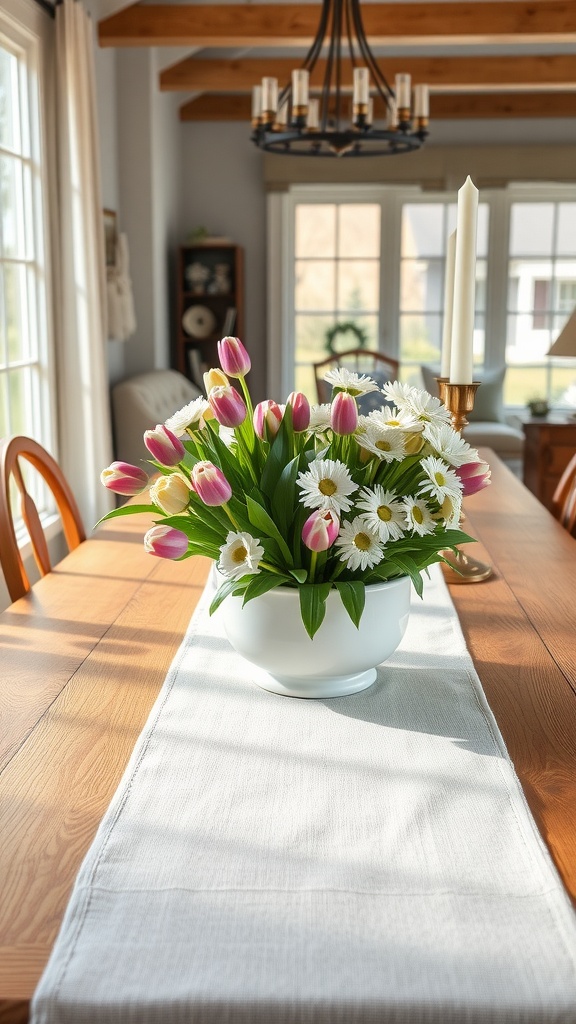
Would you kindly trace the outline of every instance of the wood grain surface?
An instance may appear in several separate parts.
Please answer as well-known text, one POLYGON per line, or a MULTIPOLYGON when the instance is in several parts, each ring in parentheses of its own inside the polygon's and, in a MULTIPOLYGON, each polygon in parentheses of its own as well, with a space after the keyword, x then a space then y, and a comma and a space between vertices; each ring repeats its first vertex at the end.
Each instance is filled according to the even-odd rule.
MULTIPOLYGON (((0 701, 0 1024, 27 1021, 31 997, 55 939, 77 871, 116 788, 202 591, 210 562, 196 557, 177 564, 152 558, 143 552, 144 516, 109 522, 0 617, 1 674, 0 701)), ((494 577, 482 584, 450 587, 468 646, 536 820, 570 895, 576 900, 576 679, 575 634, 576 543, 538 502, 490 453, 484 453, 493 466, 493 485, 468 500, 466 530, 479 539, 473 553, 494 565, 494 577)))

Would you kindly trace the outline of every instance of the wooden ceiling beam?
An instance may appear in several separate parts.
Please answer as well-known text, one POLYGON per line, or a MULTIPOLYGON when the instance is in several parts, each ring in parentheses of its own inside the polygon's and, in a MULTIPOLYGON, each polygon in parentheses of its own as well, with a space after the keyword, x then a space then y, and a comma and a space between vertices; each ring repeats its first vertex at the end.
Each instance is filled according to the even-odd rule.
MULTIPOLYGON (((431 96, 430 109, 432 128, 434 120, 454 119, 547 118, 576 118, 576 92, 559 93, 528 93, 513 93, 436 94, 431 96)), ((245 121, 248 131, 251 112, 250 96, 243 94, 227 95, 219 94, 205 94, 180 106, 180 121, 245 121)), ((376 110, 377 116, 383 113, 376 110)))
MULTIPOLYGON (((188 45, 200 47, 220 47, 309 45, 317 29, 320 7, 316 4, 288 4, 145 5, 137 3, 99 22, 99 41, 101 46, 155 46, 188 45)), ((413 3, 370 3, 363 7, 364 28, 371 45, 391 45, 452 42, 507 42, 576 41, 576 3, 572 0, 518 0, 502 3, 479 0, 467 3, 427 2, 418 1, 413 3)))
MULTIPOLYGON (((576 56, 560 55, 450 57, 403 57, 387 56, 380 64, 392 86, 396 72, 411 73, 413 83, 426 83, 431 87, 456 87, 468 89, 480 86, 501 87, 509 86, 533 89, 537 87, 576 88, 576 56)), ((270 57, 261 59, 209 60, 189 58, 164 71, 160 76, 160 89, 166 91, 212 92, 247 92, 265 76, 275 76, 282 85, 289 81, 292 68, 299 65, 298 61, 270 57)), ((326 64, 324 60, 318 60, 311 79, 312 86, 321 87, 326 64)), ((349 60, 343 63, 343 80, 352 83, 352 70, 349 60)))

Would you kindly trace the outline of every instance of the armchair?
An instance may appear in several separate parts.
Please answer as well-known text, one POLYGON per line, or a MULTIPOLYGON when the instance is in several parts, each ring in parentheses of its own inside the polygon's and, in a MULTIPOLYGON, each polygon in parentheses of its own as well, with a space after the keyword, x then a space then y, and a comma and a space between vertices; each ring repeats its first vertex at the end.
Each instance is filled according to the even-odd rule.
MULTIPOLYGON (((514 464, 523 457, 524 434, 514 423, 514 418, 506 416, 503 403, 503 388, 505 369, 484 371, 475 375, 475 379, 480 379, 482 384, 477 393, 474 408, 467 416, 469 422, 464 431, 465 440, 475 447, 489 447, 504 461, 514 464)), ((421 364, 422 386, 431 394, 438 397, 436 378, 439 374, 439 368, 421 364)))

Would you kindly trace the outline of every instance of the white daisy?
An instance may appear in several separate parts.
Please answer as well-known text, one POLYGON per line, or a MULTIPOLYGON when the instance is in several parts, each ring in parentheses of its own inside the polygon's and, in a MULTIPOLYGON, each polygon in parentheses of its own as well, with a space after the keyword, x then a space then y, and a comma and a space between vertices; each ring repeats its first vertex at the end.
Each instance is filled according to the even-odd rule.
POLYGON ((421 461, 420 465, 427 478, 419 487, 420 493, 432 495, 441 506, 446 496, 457 498, 462 493, 462 483, 454 471, 441 459, 434 456, 428 456, 421 461))
POLYGON ((383 427, 399 429, 409 432, 422 432, 424 424, 407 408, 401 410, 386 405, 381 408, 370 412, 368 416, 369 420, 383 427))
POLYGON ((360 494, 360 498, 357 502, 357 507, 365 510, 360 517, 372 531, 377 534, 379 540, 385 543, 389 540, 399 540, 406 530, 406 521, 402 502, 398 500, 393 491, 385 490, 381 485, 375 485, 373 489, 363 488, 360 494))
POLYGON ((406 411, 410 413, 417 419, 425 423, 442 423, 450 421, 450 414, 442 402, 425 391, 397 381, 396 382, 384 384, 383 391, 387 398, 395 403, 401 411, 406 411))
POLYGON ((428 506, 424 500, 410 496, 406 496, 403 500, 405 519, 409 529, 413 532, 421 536, 433 533, 436 524, 428 506))
POLYGON ((210 409, 209 403, 201 396, 200 396, 175 413, 165 421, 165 426, 173 432, 176 436, 181 437, 186 433, 188 429, 196 429, 204 426, 203 417, 204 413, 210 409))
POLYGON ((434 424, 430 423, 425 425, 423 435, 435 451, 437 455, 451 466, 457 468, 467 463, 479 461, 479 456, 477 450, 473 448, 448 424, 434 424))
POLYGON ((334 545, 341 549, 340 560, 346 563, 347 568, 351 570, 371 568, 379 563, 384 555, 384 549, 377 536, 367 525, 362 517, 357 517, 351 522, 344 522, 341 527, 340 533, 334 545))
POLYGON ((237 445, 237 440, 235 432, 235 428, 225 426, 220 424, 218 432, 221 439, 228 449, 237 445))
POLYGON ((444 521, 446 528, 457 528, 459 527, 462 504, 462 500, 461 496, 455 497, 447 494, 443 502, 440 510, 439 517, 444 521))
POLYGON ((308 430, 315 434, 324 434, 330 427, 331 406, 330 403, 312 405, 310 409, 310 421, 308 430))
POLYGON ((400 461, 406 456, 406 445, 403 433, 393 428, 386 428, 373 421, 369 421, 357 436, 358 445, 366 450, 377 455, 379 459, 387 462, 400 461))
POLYGON ((330 509, 339 515, 352 507, 352 502, 348 496, 358 489, 346 467, 341 461, 329 460, 312 460, 308 471, 300 473, 297 482, 303 493, 300 499, 304 507, 330 509))
POLYGON ((226 543, 221 546, 218 567, 223 574, 231 578, 241 578, 242 576, 260 573, 259 563, 264 554, 264 549, 257 540, 247 533, 242 532, 238 533, 232 531, 227 534, 226 543))
POLYGON ((360 375, 343 367, 338 367, 326 372, 324 379, 334 387, 344 390, 356 397, 359 395, 381 390, 379 385, 367 375, 360 375))

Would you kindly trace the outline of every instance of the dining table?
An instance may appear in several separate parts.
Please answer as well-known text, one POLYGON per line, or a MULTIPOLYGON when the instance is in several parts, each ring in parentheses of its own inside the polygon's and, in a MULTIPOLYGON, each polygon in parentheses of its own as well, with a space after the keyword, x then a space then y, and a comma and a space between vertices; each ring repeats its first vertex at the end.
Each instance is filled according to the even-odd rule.
MULTIPOLYGON (((176 562, 152 557, 143 550, 142 538, 149 521, 145 514, 109 519, 0 616, 0 1024, 21 1024, 29 1019, 31 999, 51 953, 80 866, 113 797, 206 584, 211 561, 199 556, 176 562)), ((492 451, 481 451, 492 468, 492 485, 465 500, 465 531, 476 539, 472 554, 492 566, 492 575, 482 582, 448 586, 473 663, 524 792, 530 811, 570 899, 576 902, 576 542, 492 451)))

